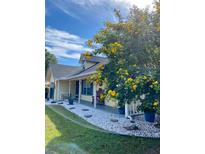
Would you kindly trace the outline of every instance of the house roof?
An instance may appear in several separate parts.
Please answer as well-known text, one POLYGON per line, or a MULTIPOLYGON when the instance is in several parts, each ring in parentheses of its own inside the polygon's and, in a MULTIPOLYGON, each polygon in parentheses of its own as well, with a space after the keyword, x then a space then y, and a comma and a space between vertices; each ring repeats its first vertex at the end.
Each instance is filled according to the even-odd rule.
MULTIPOLYGON (((78 78, 82 77, 96 73, 96 71, 97 67, 101 64, 106 64, 108 63, 108 59, 103 57, 92 56, 91 58, 85 60, 91 62, 95 63, 91 67, 84 69, 82 67, 78 66, 71 66, 59 64, 51 64, 49 68, 51 71, 55 80, 62 80, 78 78)), ((79 61, 82 62, 82 58, 85 58, 82 54, 79 61)))
POLYGON ((83 59, 84 60, 85 60, 89 62, 100 63, 108 63, 108 59, 106 57, 92 56, 90 57, 92 58, 87 58, 82 54, 81 54, 79 62, 81 63, 83 59))
POLYGON ((102 63, 98 63, 94 65, 84 70, 83 70, 80 72, 74 75, 69 76, 64 78, 65 79, 71 79, 83 77, 89 75, 96 73, 96 71, 97 67, 102 63))
POLYGON ((50 64, 50 68, 53 74, 53 77, 56 79, 58 79, 69 75, 76 74, 76 73, 81 71, 83 69, 79 66, 71 66, 59 64, 50 64))

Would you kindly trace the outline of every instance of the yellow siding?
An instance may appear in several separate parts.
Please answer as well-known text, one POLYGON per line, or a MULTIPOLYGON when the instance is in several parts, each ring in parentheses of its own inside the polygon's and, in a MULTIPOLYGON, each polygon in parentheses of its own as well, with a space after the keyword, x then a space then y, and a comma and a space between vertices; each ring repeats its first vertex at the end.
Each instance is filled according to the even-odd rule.
POLYGON ((115 99, 108 99, 110 100, 106 99, 105 101, 105 105, 113 107, 117 107, 118 105, 117 104, 117 100, 115 99))
POLYGON ((92 96, 82 95, 81 94, 81 99, 87 101, 92 102, 92 96))
POLYGON ((62 94, 60 94, 62 98, 62 95, 64 95, 68 96, 69 92, 69 81, 67 80, 61 80, 60 83, 60 92, 62 94))
POLYGON ((50 79, 50 83, 53 82, 54 82, 53 74, 51 74, 50 79))
POLYGON ((70 81, 71 85, 70 84, 70 88, 71 92, 70 90, 72 96, 76 96, 76 81, 70 81))

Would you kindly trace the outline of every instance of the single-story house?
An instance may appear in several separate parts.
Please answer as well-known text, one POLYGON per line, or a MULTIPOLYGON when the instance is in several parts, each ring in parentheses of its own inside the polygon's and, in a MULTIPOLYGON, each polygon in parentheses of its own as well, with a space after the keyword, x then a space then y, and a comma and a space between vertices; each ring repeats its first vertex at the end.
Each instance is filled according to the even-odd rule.
MULTIPOLYGON (((51 64, 48 69, 46 76, 46 86, 48 90, 48 98, 54 100, 61 100, 67 98, 70 96, 75 97, 78 103, 86 102, 91 104, 92 105, 93 105, 95 109, 98 102, 99 103, 97 94, 99 94, 99 91, 103 91, 107 85, 103 84, 102 86, 97 85, 94 81, 93 83, 88 82, 88 78, 92 75, 96 73, 97 73, 97 68, 101 65, 105 65, 109 62, 107 58, 103 57, 93 56, 87 58, 82 53, 79 60, 80 66, 72 66, 57 64, 51 64)), ((137 107, 138 103, 141 103, 139 102, 137 103, 125 104, 125 117, 129 117, 134 114, 138 114, 137 107)), ((115 99, 105 99, 104 104, 105 105, 112 108, 116 108, 117 106, 117 100, 115 99)))
MULTIPOLYGON (((96 72, 97 67, 102 64, 104 65, 108 63, 108 59, 103 57, 93 56, 90 58, 86 58, 82 53, 81 56, 79 60, 80 66, 72 66, 57 64, 51 64, 47 72, 46 79, 46 84, 49 90, 48 94, 48 98, 55 100, 60 100, 64 98, 66 96, 75 96, 79 104, 82 101, 86 101, 92 103, 93 103, 94 107, 96 107, 96 103, 98 103, 98 102, 96 98, 97 91, 100 90, 104 89, 105 85, 101 86, 97 85, 94 83, 89 83, 87 78, 91 75, 95 74, 96 72)), ((115 100, 105 100, 105 105, 113 107, 117 107, 117 101, 115 100)))

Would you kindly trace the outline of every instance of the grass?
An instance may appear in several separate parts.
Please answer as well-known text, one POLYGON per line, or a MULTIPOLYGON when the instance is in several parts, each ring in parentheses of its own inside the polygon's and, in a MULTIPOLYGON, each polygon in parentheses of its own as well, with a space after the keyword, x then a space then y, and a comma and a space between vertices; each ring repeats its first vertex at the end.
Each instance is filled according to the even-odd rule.
POLYGON ((151 139, 145 138, 124 136, 112 134, 110 134, 96 130, 90 129, 77 124, 71 121, 64 117, 67 117, 70 119, 81 123, 86 126, 96 129, 98 128, 90 124, 84 120, 60 106, 46 106, 46 114, 45 118, 46 134, 45 138, 46 146, 46 154, 88 154, 86 153, 95 154, 155 154, 160 153, 160 139, 151 139), (58 114, 59 112, 65 116, 58 114))

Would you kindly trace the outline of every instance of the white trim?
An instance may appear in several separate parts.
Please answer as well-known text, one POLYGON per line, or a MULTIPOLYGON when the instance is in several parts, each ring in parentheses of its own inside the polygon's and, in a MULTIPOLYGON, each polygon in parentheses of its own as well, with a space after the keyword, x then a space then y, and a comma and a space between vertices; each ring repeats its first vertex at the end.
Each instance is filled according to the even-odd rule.
POLYGON ((80 79, 79 82, 79 92, 78 99, 78 103, 80 103, 81 95, 81 87, 82 83, 80 79))
POLYGON ((127 118, 129 114, 128 111, 128 105, 126 101, 125 106, 125 118, 127 118))
POLYGON ((97 83, 93 82, 93 90, 94 102, 94 108, 96 108, 96 101, 97 103, 96 96, 96 91, 97 87, 96 89, 96 84, 97 83))
POLYGON ((69 87, 68 92, 70 98, 70 91, 71 85, 71 81, 69 79, 68 83, 69 81, 69 85, 68 85, 69 87))
POLYGON ((89 75, 91 75, 97 72, 95 71, 93 71, 91 72, 79 75, 68 77, 64 77, 57 79, 60 80, 64 80, 75 79, 76 77, 76 79, 80 77, 83 77, 89 75))

